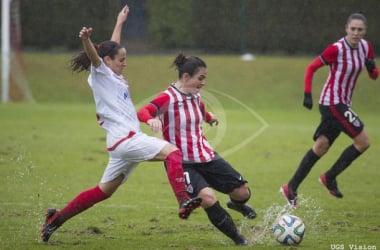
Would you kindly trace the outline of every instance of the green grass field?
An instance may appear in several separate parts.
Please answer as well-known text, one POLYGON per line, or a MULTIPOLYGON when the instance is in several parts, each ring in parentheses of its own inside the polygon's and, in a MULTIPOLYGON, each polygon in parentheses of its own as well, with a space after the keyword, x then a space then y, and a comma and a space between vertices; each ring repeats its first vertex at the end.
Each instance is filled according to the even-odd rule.
MULTIPOLYGON (((44 210, 49 207, 61 208, 80 192, 97 184, 108 159, 105 147, 105 133, 96 123, 92 96, 86 82, 87 74, 72 74, 66 67, 71 55, 26 54, 24 59, 32 91, 37 103, 0 104, 0 180, 2 184, 0 210, 0 249, 228 249, 237 249, 232 242, 213 227, 201 209, 196 210, 187 221, 181 221, 177 215, 177 205, 166 178, 162 163, 141 163, 133 175, 112 197, 68 221, 51 238, 48 244, 40 243, 39 232, 43 219, 44 210)), ((379 116, 380 92, 379 80, 372 82, 362 73, 354 97, 354 109, 365 123, 371 140, 371 148, 338 178, 339 185, 345 197, 340 200, 333 198, 317 180, 319 175, 330 167, 345 147, 352 142, 343 134, 324 158, 319 161, 299 189, 301 208, 297 210, 290 210, 277 190, 291 177, 303 155, 312 145, 311 137, 319 120, 319 114, 316 108, 309 112, 301 106, 304 68, 312 58, 272 57, 259 57, 253 62, 243 62, 236 56, 216 56, 204 55, 203 59, 208 63, 209 75, 203 95, 209 109, 218 115, 221 121, 220 126, 211 128, 205 125, 206 134, 216 150, 238 170, 248 180, 253 192, 252 199, 248 202, 259 212, 256 220, 247 220, 234 211, 228 210, 245 236, 250 239, 252 249, 344 249, 375 249, 380 246, 379 158, 380 146, 379 116), (304 241, 297 247, 282 246, 274 241, 270 228, 277 215, 283 212, 293 213, 304 220, 307 229, 304 241)), ((130 56, 125 74, 130 83, 135 104, 139 107, 177 78, 176 72, 169 67, 175 55, 167 56, 130 56)), ((315 75, 314 100, 315 104, 327 72, 325 68, 315 75)), ((217 193, 221 203, 225 204, 228 196, 217 193)))

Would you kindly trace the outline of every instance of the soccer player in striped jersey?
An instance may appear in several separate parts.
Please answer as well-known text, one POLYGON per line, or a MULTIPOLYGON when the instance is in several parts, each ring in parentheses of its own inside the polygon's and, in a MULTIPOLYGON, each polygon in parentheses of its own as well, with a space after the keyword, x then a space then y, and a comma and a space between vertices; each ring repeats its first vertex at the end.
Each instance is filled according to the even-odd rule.
POLYGON ((193 56, 187 57, 181 53, 174 60, 173 65, 178 71, 178 80, 170 86, 137 112, 139 120, 149 125, 154 133, 161 131, 164 139, 176 145, 183 152, 183 165, 188 193, 193 197, 198 196, 202 198, 201 204, 213 225, 238 245, 248 245, 247 239, 239 233, 237 228, 230 215, 219 203, 213 189, 229 195, 230 199, 227 204, 229 208, 237 211, 247 218, 252 219, 256 217, 256 211, 246 203, 251 195, 247 182, 232 166, 216 153, 207 140, 203 132, 202 125, 204 121, 212 126, 218 124, 218 118, 213 114, 206 111, 205 106, 201 99, 200 90, 206 83, 207 69, 205 62, 201 59, 193 56))
POLYGON ((348 146, 329 170, 319 176, 319 180, 322 185, 326 187, 330 194, 338 198, 343 198, 342 192, 338 189, 337 176, 342 173, 345 169, 369 147, 369 139, 363 123, 355 112, 351 108, 351 101, 354 89, 361 71, 365 69, 371 79, 376 80, 378 76, 379 71, 375 63, 373 50, 370 43, 362 37, 366 35, 367 23, 366 17, 361 13, 354 13, 348 17, 345 29, 346 35, 335 43, 329 46, 316 58, 307 66, 304 81, 304 100, 303 104, 306 108, 311 109, 313 105, 312 96, 312 81, 315 71, 325 65, 329 66, 330 70, 319 99, 319 108, 321 115, 321 121, 313 137, 315 142, 313 146, 304 156, 298 168, 293 176, 288 183, 283 185, 280 190, 289 204, 296 208, 299 206, 296 201, 298 187, 308 174, 317 161, 327 152, 341 132, 346 134, 353 139, 353 144, 348 146))
POLYGON ((83 27, 78 34, 85 49, 71 60, 73 72, 90 71, 88 82, 92 90, 96 105, 96 113, 99 125, 107 132, 106 144, 109 155, 109 160, 99 184, 94 187, 80 193, 61 210, 52 208, 47 210, 46 219, 41 230, 41 238, 46 243, 52 234, 66 221, 96 204, 111 197, 114 192, 126 181, 140 162, 151 160, 165 161, 168 179, 179 204, 179 217, 186 220, 191 212, 201 204, 201 197, 190 197, 186 189, 182 164, 182 153, 176 146, 156 137, 152 137, 142 133, 136 111, 131 98, 128 82, 123 78, 122 73, 126 65, 126 49, 120 45, 122 25, 126 20, 130 9, 126 5, 119 14, 111 39, 95 45, 91 42, 92 28, 83 27))

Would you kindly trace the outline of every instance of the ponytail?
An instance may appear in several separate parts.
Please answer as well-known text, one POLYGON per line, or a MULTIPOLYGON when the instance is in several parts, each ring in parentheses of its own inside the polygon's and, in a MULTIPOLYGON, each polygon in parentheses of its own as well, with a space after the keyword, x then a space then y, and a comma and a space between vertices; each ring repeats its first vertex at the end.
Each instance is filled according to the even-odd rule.
MULTIPOLYGON (((94 46, 96 50, 99 57, 103 59, 105 56, 109 56, 113 60, 115 56, 122 47, 121 45, 113 41, 105 41, 99 44, 94 44, 94 46)), ((91 62, 85 51, 81 51, 71 59, 70 64, 70 66, 73 72, 75 72, 79 73, 83 71, 88 71, 90 70, 91 62)))
POLYGON ((179 53, 173 62, 171 66, 176 68, 178 71, 178 77, 181 78, 184 73, 188 73, 191 77, 192 76, 197 73, 200 67, 202 67, 207 68, 206 63, 201 59, 199 57, 193 56, 186 57, 183 53, 179 53))
POLYGON ((71 59, 70 64, 71 70, 74 72, 81 73, 79 72, 85 71, 89 71, 90 65, 91 67, 91 62, 85 51, 81 51, 71 59))

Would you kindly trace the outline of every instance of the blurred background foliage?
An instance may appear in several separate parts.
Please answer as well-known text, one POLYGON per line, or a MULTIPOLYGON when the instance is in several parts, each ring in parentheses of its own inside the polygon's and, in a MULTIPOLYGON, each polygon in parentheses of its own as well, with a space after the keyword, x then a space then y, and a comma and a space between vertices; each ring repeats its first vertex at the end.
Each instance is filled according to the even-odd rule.
POLYGON ((77 35, 82 26, 90 26, 95 29, 93 41, 98 42, 110 36, 116 16, 121 7, 128 3, 131 10, 129 18, 125 26, 123 39, 128 42, 127 46, 135 53, 154 52, 173 49, 189 49, 205 51, 209 53, 243 53, 247 52, 265 54, 312 54, 319 53, 330 43, 334 42, 345 34, 345 23, 348 16, 353 12, 362 11, 368 19, 369 26, 366 38, 371 41, 375 51, 380 51, 380 44, 378 24, 380 23, 380 0, 286 0, 148 0, 20 0, 21 12, 21 23, 24 49, 37 50, 70 50, 80 48, 80 42, 77 35))

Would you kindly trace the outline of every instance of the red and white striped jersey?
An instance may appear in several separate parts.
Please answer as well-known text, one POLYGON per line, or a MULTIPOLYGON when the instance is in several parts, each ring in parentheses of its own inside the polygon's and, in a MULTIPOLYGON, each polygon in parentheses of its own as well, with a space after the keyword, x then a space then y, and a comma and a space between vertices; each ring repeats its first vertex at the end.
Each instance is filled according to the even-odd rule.
POLYGON ((153 104, 158 107, 158 114, 163 126, 162 127, 163 138, 175 145, 182 151, 184 162, 197 162, 197 163, 210 161, 214 158, 215 154, 213 149, 207 140, 203 132, 202 125, 206 115, 204 104, 202 103, 200 94, 184 94, 171 85, 160 95, 151 102, 153 104))
POLYGON ((343 38, 325 49, 320 56, 323 63, 330 66, 330 71, 326 82, 320 96, 319 103, 326 106, 341 103, 351 106, 353 92, 359 75, 363 68, 365 68, 365 62, 366 58, 373 58, 373 51, 371 45, 366 40, 362 39, 361 40, 356 48, 352 48, 344 38, 343 38))

